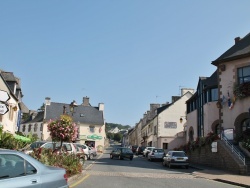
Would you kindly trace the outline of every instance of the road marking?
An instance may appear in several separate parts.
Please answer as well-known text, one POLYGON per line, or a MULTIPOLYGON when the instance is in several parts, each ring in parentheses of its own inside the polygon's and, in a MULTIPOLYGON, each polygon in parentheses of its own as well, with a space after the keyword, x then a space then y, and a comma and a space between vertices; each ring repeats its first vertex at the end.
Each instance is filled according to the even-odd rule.
POLYGON ((70 188, 72 188, 78 185, 90 176, 89 174, 88 174, 83 177, 83 178, 71 185, 70 184, 70 188))

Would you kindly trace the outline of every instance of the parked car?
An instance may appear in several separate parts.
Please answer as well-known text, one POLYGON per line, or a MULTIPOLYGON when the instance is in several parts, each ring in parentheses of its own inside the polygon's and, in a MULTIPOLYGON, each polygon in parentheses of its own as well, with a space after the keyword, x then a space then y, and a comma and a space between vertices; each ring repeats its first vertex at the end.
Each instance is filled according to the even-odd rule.
POLYGON ((90 157, 90 150, 88 146, 84 144, 76 143, 76 146, 82 148, 83 151, 86 157, 85 158, 86 160, 90 159, 94 159, 91 157, 92 155, 90 157))
POLYGON ((31 153, 34 149, 39 148, 44 144, 47 142, 45 141, 37 141, 35 142, 34 142, 28 145, 22 149, 20 150, 23 152, 27 154, 31 153))
POLYGON ((144 148, 145 150, 145 146, 140 146, 138 147, 137 148, 135 154, 138 155, 142 155, 143 153, 144 148))
POLYGON ((163 160, 164 154, 164 150, 159 148, 155 148, 153 149, 148 154, 148 160, 152 161, 155 160, 163 160))
MULTIPOLYGON (((73 144, 75 143, 71 143, 63 142, 62 145, 62 151, 69 152, 67 153, 77 154, 77 149, 75 145, 73 144)), ((52 149, 56 151, 57 149, 58 151, 61 143, 59 142, 47 142, 39 147, 42 147, 40 148, 52 149)))
POLYGON ((170 168, 173 166, 183 166, 187 168, 188 170, 189 166, 189 161, 188 157, 184 151, 169 151, 165 156, 163 159, 163 164, 164 166, 168 166, 170 168))
POLYGON ((133 153, 131 149, 130 148, 122 147, 117 147, 117 148, 113 150, 110 154, 110 158, 112 159, 115 158, 119 158, 121 160, 125 158, 127 158, 131 160, 133 160, 133 153))
POLYGON ((135 153, 137 148, 139 147, 136 145, 132 145, 131 148, 132 152, 135 153))
POLYGON ((149 152, 156 147, 146 147, 143 151, 143 157, 147 157, 149 152))
POLYGON ((89 147, 89 159, 92 159, 97 156, 97 152, 95 148, 90 146, 89 147))
POLYGON ((6 188, 29 187, 33 187, 46 188, 50 187, 65 188, 70 188, 67 182, 68 178, 65 169, 57 167, 47 166, 38 161, 32 157, 22 152, 13 150, 0 149, 0 157, 2 165, 0 167, 0 183, 1 187, 6 188))

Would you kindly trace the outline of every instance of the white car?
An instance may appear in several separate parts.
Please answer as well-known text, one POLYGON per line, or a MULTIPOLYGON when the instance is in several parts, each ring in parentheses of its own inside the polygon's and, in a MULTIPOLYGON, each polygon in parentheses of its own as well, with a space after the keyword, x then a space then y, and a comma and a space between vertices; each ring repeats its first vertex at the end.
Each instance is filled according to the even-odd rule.
POLYGON ((148 159, 149 161, 158 160, 163 160, 164 154, 164 150, 159 148, 155 148, 153 149, 148 154, 148 159))
POLYGON ((163 164, 164 166, 168 166, 170 168, 173 166, 183 166, 187 168, 188 170, 189 166, 189 161, 188 157, 184 151, 169 151, 163 159, 163 164))
POLYGON ((148 157, 148 153, 153 149, 156 147, 146 147, 143 151, 143 157, 148 157))

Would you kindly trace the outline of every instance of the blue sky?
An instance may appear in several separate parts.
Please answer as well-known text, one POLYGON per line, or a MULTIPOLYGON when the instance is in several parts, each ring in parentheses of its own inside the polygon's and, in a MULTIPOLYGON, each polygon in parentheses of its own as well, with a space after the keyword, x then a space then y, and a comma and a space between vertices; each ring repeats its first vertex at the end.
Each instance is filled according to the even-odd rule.
POLYGON ((81 105, 83 96, 88 96, 92 106, 97 106, 99 102, 105 104, 105 122, 134 126, 143 117, 143 113, 149 110, 150 103, 161 103, 171 102, 171 96, 179 95, 181 87, 196 89, 199 76, 210 76, 217 68, 210 64, 234 44, 234 37, 243 37, 250 32, 250 0, 237 1, 233 0, 212 0, 208 1, 192 0, 94 0, 74 0, 70 1, 60 0, 45 0, 41 1, 27 0, 1 0, 0 5, 0 69, 12 72, 22 80, 23 101, 29 109, 36 110, 41 106, 47 96, 54 102, 70 103, 74 100, 81 105))

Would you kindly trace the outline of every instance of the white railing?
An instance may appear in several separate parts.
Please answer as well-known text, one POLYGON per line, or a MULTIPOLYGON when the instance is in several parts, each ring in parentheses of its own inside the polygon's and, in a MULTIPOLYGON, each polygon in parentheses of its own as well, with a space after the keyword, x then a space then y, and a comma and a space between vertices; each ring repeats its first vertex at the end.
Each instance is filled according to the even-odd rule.
POLYGON ((242 154, 236 147, 234 147, 232 143, 230 143, 226 137, 222 136, 222 139, 231 150, 234 154, 236 154, 243 163, 245 166, 245 156, 243 155, 242 154))

